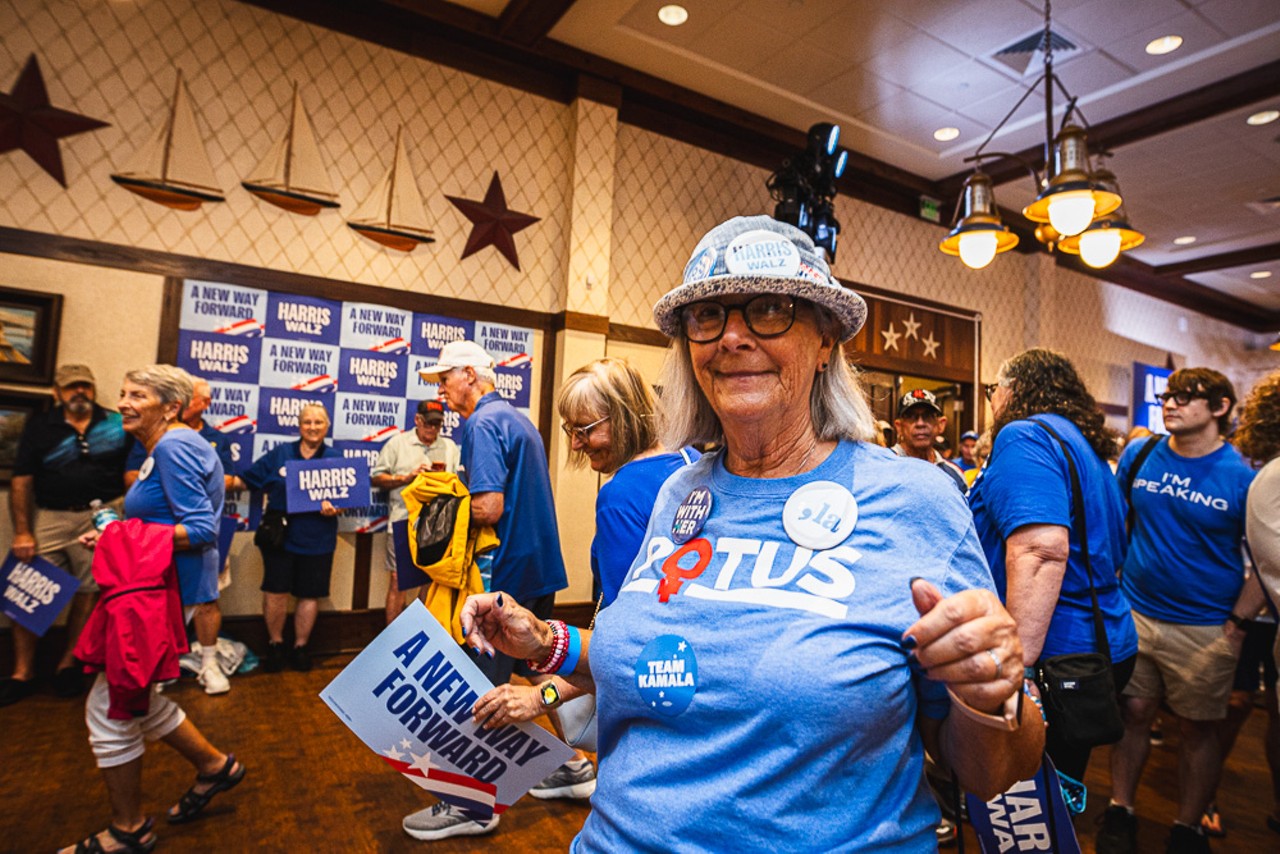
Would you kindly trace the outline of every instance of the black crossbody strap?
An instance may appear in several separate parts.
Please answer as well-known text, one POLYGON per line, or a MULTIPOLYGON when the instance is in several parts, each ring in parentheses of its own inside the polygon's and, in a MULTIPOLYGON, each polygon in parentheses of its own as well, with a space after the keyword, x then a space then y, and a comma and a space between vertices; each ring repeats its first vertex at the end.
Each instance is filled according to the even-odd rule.
POLYGON ((1134 512, 1131 494, 1133 485, 1144 463, 1163 438, 1157 436, 1146 442, 1137 454, 1127 476, 1123 494, 1127 506, 1126 523, 1126 532, 1131 534, 1134 526, 1134 512))
POLYGON ((1098 601, 1089 551, 1086 515, 1082 489, 1078 471, 1068 446, 1059 434, 1047 424, 1032 417, 1031 421, 1049 433, 1059 444, 1064 454, 1067 464, 1071 483, 1073 514, 1079 526, 1081 552, 1084 560, 1091 597, 1096 647, 1106 657, 1107 661, 1111 662, 1111 654, 1098 601))

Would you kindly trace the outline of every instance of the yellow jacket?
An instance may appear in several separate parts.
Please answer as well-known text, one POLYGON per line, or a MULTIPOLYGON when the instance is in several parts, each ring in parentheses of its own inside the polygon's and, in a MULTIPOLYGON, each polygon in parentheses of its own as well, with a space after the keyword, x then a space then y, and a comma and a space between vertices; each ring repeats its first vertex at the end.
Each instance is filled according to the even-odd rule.
POLYGON ((484 592, 480 572, 475 562, 475 556, 497 548, 499 541, 492 527, 488 525, 473 531, 470 526, 470 492, 454 473, 425 472, 421 474, 401 492, 409 513, 409 548, 415 564, 432 579, 423 597, 424 605, 441 624, 450 630, 455 641, 462 645, 461 610, 467 596, 484 592), (433 564, 424 566, 419 562, 416 532, 419 516, 424 506, 440 495, 451 496, 460 499, 451 540, 442 558, 433 564))

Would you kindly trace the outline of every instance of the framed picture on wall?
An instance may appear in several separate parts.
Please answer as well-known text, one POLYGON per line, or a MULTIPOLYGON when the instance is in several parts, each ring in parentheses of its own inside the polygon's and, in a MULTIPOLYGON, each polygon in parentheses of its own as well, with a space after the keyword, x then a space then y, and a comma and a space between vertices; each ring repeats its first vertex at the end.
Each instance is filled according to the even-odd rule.
POLYGON ((57 350, 63 296, 54 294, 0 287, 0 382, 41 384, 46 385, 52 384, 57 350))
POLYGON ((0 484, 8 484, 12 478, 19 442, 28 421, 31 417, 45 411, 52 402, 51 396, 47 393, 40 393, 7 389, 0 389, 0 484))

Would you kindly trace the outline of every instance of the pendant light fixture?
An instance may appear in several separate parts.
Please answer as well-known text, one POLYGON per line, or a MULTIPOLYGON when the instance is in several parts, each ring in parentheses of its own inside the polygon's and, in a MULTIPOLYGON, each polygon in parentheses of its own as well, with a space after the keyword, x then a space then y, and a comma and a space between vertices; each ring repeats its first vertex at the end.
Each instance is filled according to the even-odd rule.
POLYGON ((981 169, 984 160, 1009 157, 1024 164, 1036 185, 1038 195, 1021 213, 1036 226, 1035 237, 1049 248, 1079 254, 1093 266, 1105 266, 1115 260, 1117 254, 1142 242, 1143 236, 1131 228, 1123 214, 1115 215, 1123 203, 1112 174, 1108 183, 1092 172, 1087 141, 1088 124, 1076 106, 1076 98, 1069 93, 1053 69, 1053 48, 1065 42, 1051 30, 1051 0, 1045 0, 1044 31, 1039 46, 1044 58, 1044 70, 966 162, 975 162, 975 171, 964 184, 950 233, 938 246, 945 253, 959 256, 966 265, 977 270, 989 264, 995 254, 1015 247, 1019 239, 1001 222, 990 178, 981 169), (1043 179, 1033 164, 1015 153, 986 151, 986 147, 1034 91, 1043 85, 1045 134, 1043 179), (1059 130, 1054 131, 1054 93, 1057 89, 1067 99, 1059 130), (965 251, 964 242, 974 248, 965 251))

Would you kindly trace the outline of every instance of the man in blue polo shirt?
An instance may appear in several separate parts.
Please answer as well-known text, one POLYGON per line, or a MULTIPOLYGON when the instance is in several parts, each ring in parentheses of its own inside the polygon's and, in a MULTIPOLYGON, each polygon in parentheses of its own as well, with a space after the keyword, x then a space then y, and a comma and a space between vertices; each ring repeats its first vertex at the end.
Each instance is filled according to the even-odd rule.
MULTIPOLYGON (((221 613, 217 600, 196 605, 192 619, 201 650, 202 662, 198 680, 208 694, 215 695, 230 691, 230 683, 216 659, 218 633, 221 627, 221 613)), ((225 488, 230 488, 236 469, 233 462, 230 439, 203 419, 203 414, 211 402, 211 389, 207 380, 193 377, 193 391, 190 403, 180 416, 180 420, 193 429, 211 445, 223 467, 225 488)), ((133 485, 146 458, 146 448, 140 443, 135 443, 126 462, 124 478, 126 489, 133 485)))
MULTIPOLYGON (((546 454, 541 436, 533 424, 495 391, 494 359, 481 347, 472 341, 454 341, 442 348, 437 362, 419 371, 426 382, 438 382, 446 403, 464 419, 459 438, 461 453, 459 473, 471 492, 471 524, 494 526, 501 545, 493 552, 491 589, 509 594, 543 620, 551 616, 556 592, 568 585, 560 546, 546 454)), ((406 817, 403 827, 414 839, 433 840, 456 835, 476 835, 490 832, 498 825, 497 815, 487 822, 475 822, 443 802, 406 817)), ((479 657, 475 663, 496 686, 509 682, 514 669, 526 676, 540 676, 520 662, 499 653, 492 659, 479 657)), ((567 771, 594 780, 594 771, 587 761, 584 767, 567 771)))
POLYGON ((1153 437, 1125 448, 1116 474, 1132 510, 1131 540, 1122 573, 1122 588, 1132 606, 1140 643, 1134 672, 1124 691, 1125 735, 1111 752, 1112 797, 1096 840, 1099 854, 1136 851, 1137 822, 1133 809, 1138 784, 1149 750, 1149 727, 1163 699, 1179 717, 1181 744, 1178 814, 1169 838, 1168 852, 1209 852, 1209 843, 1200 830, 1200 819, 1214 792, 1223 762, 1216 729, 1225 715, 1246 623, 1262 606, 1263 595, 1255 577, 1246 584, 1241 553, 1247 493, 1254 474, 1224 438, 1237 397, 1228 378, 1204 367, 1174 371, 1161 398, 1168 439, 1153 437))

